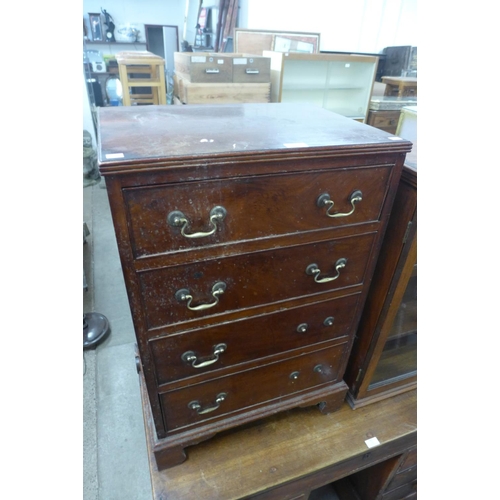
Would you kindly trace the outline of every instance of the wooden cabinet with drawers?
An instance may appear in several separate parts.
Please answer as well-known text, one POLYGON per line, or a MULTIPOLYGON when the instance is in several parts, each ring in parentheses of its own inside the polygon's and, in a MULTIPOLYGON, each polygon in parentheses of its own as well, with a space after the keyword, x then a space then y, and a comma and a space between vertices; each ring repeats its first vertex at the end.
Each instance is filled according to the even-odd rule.
POLYGON ((175 72, 177 76, 191 83, 270 83, 270 58, 256 55, 252 55, 240 53, 220 53, 198 52, 194 53, 182 52, 174 52, 175 72))
POLYGON ((166 106, 99 109, 99 163, 105 179, 138 345, 138 363, 145 379, 155 433, 154 453, 159 470, 178 464, 186 458, 184 449, 222 431, 290 408, 317 405, 324 414, 338 409, 348 391, 343 376, 404 161, 412 143, 322 109, 303 105, 269 104, 166 106))

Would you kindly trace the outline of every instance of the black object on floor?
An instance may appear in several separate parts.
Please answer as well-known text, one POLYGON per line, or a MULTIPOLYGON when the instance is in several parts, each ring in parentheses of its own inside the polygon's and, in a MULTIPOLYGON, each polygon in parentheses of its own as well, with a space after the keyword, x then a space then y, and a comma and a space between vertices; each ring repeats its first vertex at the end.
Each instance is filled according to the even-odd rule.
POLYGON ((99 313, 93 312, 91 313, 83 313, 83 348, 88 349, 94 347, 108 336, 110 332, 109 321, 105 316, 99 313))

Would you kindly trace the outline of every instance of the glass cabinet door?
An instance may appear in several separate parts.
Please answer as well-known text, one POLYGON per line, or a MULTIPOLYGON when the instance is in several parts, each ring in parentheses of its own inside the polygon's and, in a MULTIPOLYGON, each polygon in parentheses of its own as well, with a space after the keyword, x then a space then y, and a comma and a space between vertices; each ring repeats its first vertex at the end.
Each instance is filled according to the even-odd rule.
POLYGON ((329 61, 292 59, 285 59, 284 64, 281 101, 288 103, 309 103, 321 107, 324 105, 324 100, 325 88, 327 84, 329 61))
POLYGON ((264 51, 262 55, 271 57, 275 65, 271 64, 272 72, 281 74, 281 81, 277 80, 273 81, 275 99, 285 103, 307 103, 315 105, 356 120, 364 121, 367 117, 369 104, 378 61, 377 57, 352 55, 302 54, 291 53, 284 56, 271 51, 264 51), (280 89, 279 96, 276 87, 280 89))
POLYGON ((333 61, 329 63, 327 88, 326 88, 323 107, 327 109, 351 118, 364 120, 368 110, 368 106, 372 89, 372 83, 374 79, 376 70, 376 64, 363 61, 357 61, 355 59, 343 61, 333 61))
POLYGON ((368 388, 369 390, 410 377, 416 376, 417 370, 417 264, 415 263, 405 291, 381 354, 368 388))

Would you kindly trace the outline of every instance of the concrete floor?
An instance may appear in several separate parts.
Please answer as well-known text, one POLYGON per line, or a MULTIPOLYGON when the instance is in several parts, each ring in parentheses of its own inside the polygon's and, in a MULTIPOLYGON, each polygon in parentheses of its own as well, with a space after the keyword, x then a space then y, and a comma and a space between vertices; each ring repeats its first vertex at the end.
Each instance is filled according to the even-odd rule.
MULTIPOLYGON (((138 377, 135 365, 135 337, 111 217, 104 178, 99 183, 83 188, 83 216, 90 232, 83 249, 84 267, 88 290, 83 292, 83 312, 99 312, 109 319, 111 334, 93 349, 84 351, 83 372, 83 500, 152 500, 152 495, 138 377)), ((339 500, 332 487, 328 485, 311 494, 311 500, 339 500)))
POLYGON ((111 329, 110 335, 94 349, 84 351, 83 395, 84 399, 83 430, 83 500, 150 500, 152 496, 138 378, 136 370, 134 353, 135 337, 114 234, 104 180, 99 183, 83 189, 84 210, 83 215, 90 232, 84 245, 84 268, 89 290, 83 292, 83 312, 100 312, 108 318, 111 329))

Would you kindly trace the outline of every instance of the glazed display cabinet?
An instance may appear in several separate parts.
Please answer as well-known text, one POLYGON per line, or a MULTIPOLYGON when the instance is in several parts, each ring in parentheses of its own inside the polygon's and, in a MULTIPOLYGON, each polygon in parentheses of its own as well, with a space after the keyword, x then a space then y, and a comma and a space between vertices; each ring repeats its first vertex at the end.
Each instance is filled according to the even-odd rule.
POLYGON ((296 104, 301 103, 319 106, 342 115, 366 123, 369 109, 370 98, 378 64, 378 57, 345 54, 331 54, 321 53, 317 54, 287 53, 272 51, 264 51, 263 55, 271 58, 271 101, 296 104))
POLYGON ((405 164, 378 262, 357 333, 352 353, 346 373, 346 381, 349 386, 347 399, 351 407, 355 408, 416 388, 417 384, 417 172, 416 167, 405 164))

